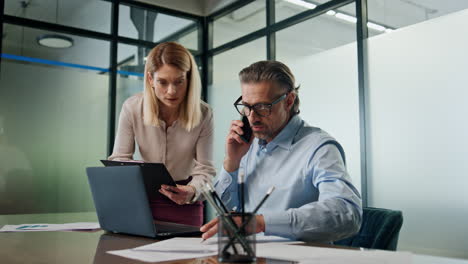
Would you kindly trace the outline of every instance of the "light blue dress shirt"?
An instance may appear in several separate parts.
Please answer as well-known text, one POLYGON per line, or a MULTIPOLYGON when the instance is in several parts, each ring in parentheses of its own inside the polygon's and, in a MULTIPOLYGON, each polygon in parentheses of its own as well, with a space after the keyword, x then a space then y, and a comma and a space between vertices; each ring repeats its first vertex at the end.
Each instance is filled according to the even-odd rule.
POLYGON ((272 185, 276 188, 258 212, 264 216, 265 222, 265 235, 275 235, 297 240, 327 242, 335 241, 355 234, 360 228, 362 214, 361 199, 359 193, 353 185, 347 172, 341 146, 334 139, 321 129, 307 125, 297 114, 270 143, 255 138, 249 150, 243 158, 237 171, 229 173, 222 168, 215 184, 216 190, 228 208, 239 207, 238 175, 242 170, 245 175, 245 212, 252 212, 263 198, 268 190, 272 185))

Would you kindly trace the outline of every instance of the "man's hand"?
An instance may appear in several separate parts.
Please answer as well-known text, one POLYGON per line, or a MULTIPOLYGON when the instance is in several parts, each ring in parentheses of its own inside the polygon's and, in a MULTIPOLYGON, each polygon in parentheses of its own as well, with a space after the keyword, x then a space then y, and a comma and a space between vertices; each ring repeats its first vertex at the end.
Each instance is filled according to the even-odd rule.
POLYGON ((192 200, 195 194, 195 187, 188 185, 177 185, 177 187, 166 185, 161 185, 161 189, 159 189, 159 192, 166 196, 170 199, 176 203, 180 205, 186 204, 192 200))
MULTIPOLYGON (((200 231, 203 232, 202 238, 206 240, 214 235, 218 232, 218 219, 217 217, 212 220, 200 228, 200 231)), ((265 230, 265 224, 263 215, 256 215, 256 228, 255 233, 264 232, 265 230)), ((236 222, 237 226, 241 226, 241 218, 240 216, 238 217, 234 217, 234 221, 236 222)))
POLYGON ((252 136, 250 143, 245 143, 240 137, 239 135, 243 135, 243 129, 242 131, 243 122, 240 120, 233 120, 226 140, 226 152, 224 162, 224 169, 228 172, 232 172, 238 169, 241 159, 247 152, 254 137, 252 136))

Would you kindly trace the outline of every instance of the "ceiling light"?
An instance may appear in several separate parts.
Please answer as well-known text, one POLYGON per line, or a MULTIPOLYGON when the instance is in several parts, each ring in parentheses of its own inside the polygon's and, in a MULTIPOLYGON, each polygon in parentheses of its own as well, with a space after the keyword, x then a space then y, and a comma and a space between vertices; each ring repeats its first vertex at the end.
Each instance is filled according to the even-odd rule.
POLYGON ((41 45, 46 47, 55 48, 68 48, 72 46, 74 42, 72 38, 66 36, 55 34, 46 34, 37 37, 37 42, 41 45))
POLYGON ((367 27, 375 30, 383 32, 384 31, 386 31, 386 27, 383 26, 372 22, 368 22, 367 25, 367 27))
POLYGON ((356 23, 357 22, 357 18, 352 16, 337 12, 335 15, 335 17, 336 17, 343 20, 353 23, 356 23))
MULTIPOLYGON (((326 12, 327 15, 334 16, 345 21, 352 23, 357 23, 357 19, 355 16, 349 15, 343 13, 337 12, 333 10, 330 10, 326 12)), ((314 9, 318 6, 314 4, 303 0, 284 0, 284 1, 297 5, 310 9, 314 9)), ((367 22, 367 27, 374 30, 387 33, 392 32, 393 30, 379 24, 378 24, 371 22, 367 22)))
POLYGON ((312 3, 300 0, 284 0, 290 3, 292 3, 309 9, 313 9, 316 8, 317 5, 313 4, 312 3))

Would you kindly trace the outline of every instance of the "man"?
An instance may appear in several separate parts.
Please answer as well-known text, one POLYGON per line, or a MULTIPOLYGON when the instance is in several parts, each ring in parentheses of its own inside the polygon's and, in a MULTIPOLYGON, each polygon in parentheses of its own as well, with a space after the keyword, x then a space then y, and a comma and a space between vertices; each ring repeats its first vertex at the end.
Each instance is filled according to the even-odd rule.
MULTIPOLYGON (((233 120, 227 137, 224 164, 215 185, 217 193, 229 208, 240 207, 239 201, 238 178, 242 172, 245 176, 245 204, 246 212, 251 212, 257 205, 271 186, 275 186, 276 190, 263 205, 256 216, 257 232, 306 241, 331 242, 351 236, 359 230, 362 216, 361 199, 346 170, 344 152, 340 144, 321 129, 307 125, 298 115, 299 109, 298 87, 295 87, 295 79, 289 68, 282 63, 274 61, 259 61, 242 70, 239 74, 242 92, 242 96, 236 101, 235 105, 240 114, 248 117, 255 138, 248 143, 241 140, 243 122, 238 120, 233 120)), ((217 218, 200 228, 206 240, 217 232, 217 218)))

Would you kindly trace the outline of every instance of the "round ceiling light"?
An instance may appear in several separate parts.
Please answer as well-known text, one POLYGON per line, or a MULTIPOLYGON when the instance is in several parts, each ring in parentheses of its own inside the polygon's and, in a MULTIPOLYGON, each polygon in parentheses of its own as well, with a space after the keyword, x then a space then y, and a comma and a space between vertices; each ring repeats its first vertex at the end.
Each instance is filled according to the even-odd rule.
POLYGON ((72 38, 66 36, 54 34, 45 34, 47 35, 42 35, 37 37, 37 42, 41 45, 46 47, 55 48, 68 48, 72 46, 74 42, 72 38))

